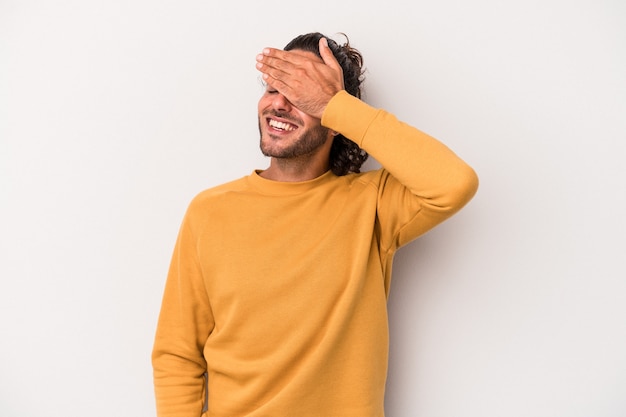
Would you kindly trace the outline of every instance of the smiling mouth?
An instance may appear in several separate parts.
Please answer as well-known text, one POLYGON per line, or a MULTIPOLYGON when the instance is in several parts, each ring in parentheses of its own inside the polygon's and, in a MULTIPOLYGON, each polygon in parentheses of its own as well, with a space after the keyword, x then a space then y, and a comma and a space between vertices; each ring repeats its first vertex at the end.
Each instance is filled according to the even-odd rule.
POLYGON ((283 122, 273 119, 269 118, 268 121, 269 126, 276 130, 288 132, 293 131, 297 129, 297 126, 289 123, 283 122))

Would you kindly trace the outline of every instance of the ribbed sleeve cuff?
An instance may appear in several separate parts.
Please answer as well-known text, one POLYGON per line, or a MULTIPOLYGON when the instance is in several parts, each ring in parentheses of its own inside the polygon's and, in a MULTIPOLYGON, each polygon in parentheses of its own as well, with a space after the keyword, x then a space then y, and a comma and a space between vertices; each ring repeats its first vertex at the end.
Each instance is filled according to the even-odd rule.
POLYGON ((372 122, 376 117, 380 110, 374 108, 357 98, 342 90, 333 97, 328 104, 322 116, 321 122, 323 126, 340 133, 347 138, 361 146, 363 138, 372 122))

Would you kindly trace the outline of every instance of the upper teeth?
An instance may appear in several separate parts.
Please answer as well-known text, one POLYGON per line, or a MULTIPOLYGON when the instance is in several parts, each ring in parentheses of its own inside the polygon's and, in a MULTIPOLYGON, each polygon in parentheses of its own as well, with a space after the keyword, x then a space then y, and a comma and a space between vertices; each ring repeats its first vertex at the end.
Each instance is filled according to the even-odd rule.
POLYGON ((276 128, 282 130, 291 131, 296 129, 293 125, 279 121, 272 119, 270 119, 269 124, 271 127, 276 128))

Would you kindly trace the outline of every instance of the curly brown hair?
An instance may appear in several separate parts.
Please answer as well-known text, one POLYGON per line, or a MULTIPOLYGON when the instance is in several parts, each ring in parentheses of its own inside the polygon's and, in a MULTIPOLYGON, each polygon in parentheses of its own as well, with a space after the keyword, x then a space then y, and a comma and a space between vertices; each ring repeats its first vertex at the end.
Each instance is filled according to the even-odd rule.
MULTIPOLYGON (((318 32, 314 32, 297 36, 285 46, 283 50, 301 50, 311 52, 321 58, 319 50, 319 42, 322 37, 327 39, 329 47, 343 70, 344 87, 347 92, 357 98, 361 98, 361 86, 364 80, 363 59, 361 53, 350 45, 348 38, 345 34, 341 34, 346 40, 342 46, 328 37, 318 32)), ((368 157, 367 153, 356 144, 339 133, 334 139, 330 153, 330 167, 334 174, 340 176, 350 173, 359 173, 361 167, 368 157)))

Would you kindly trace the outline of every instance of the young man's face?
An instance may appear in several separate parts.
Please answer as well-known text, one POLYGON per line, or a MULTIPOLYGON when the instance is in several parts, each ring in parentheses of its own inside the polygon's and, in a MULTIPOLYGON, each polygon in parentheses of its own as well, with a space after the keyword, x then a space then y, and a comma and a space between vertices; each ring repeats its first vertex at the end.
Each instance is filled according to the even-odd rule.
MULTIPOLYGON (((261 152, 266 156, 281 158, 294 158, 314 153, 322 148, 332 137, 330 130, 322 126, 320 119, 315 118, 301 111, 290 103, 285 97, 268 84, 266 90, 260 99, 258 105, 258 110, 261 152)), ((301 51, 292 52, 304 54, 315 59, 319 59, 314 53, 301 51)))

